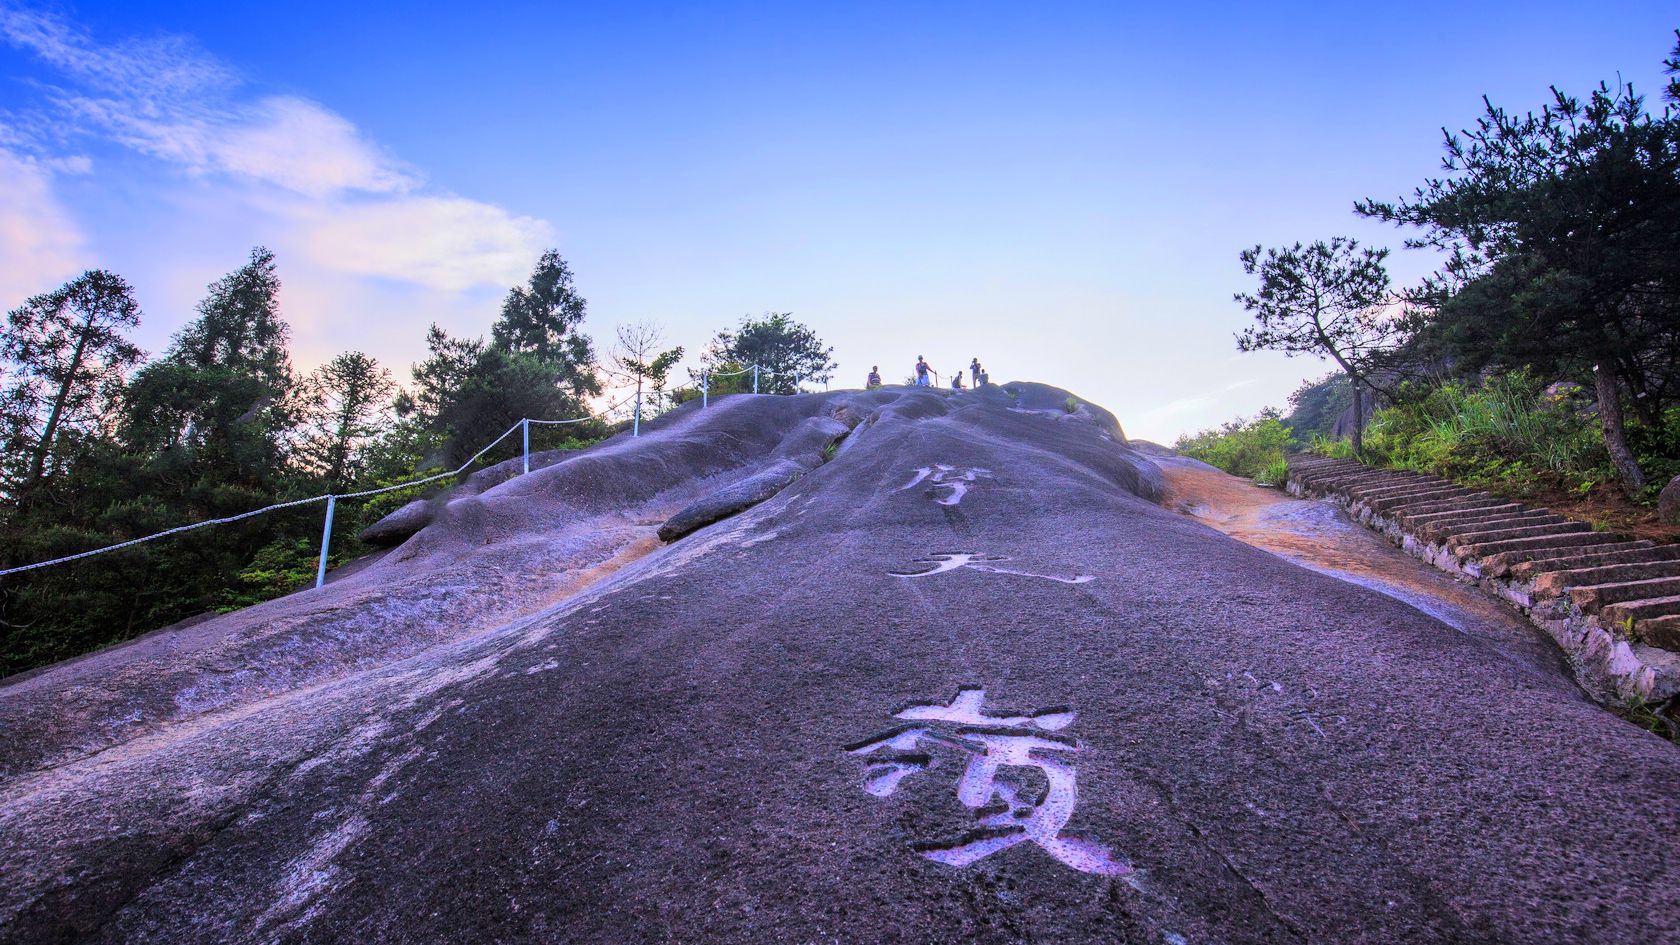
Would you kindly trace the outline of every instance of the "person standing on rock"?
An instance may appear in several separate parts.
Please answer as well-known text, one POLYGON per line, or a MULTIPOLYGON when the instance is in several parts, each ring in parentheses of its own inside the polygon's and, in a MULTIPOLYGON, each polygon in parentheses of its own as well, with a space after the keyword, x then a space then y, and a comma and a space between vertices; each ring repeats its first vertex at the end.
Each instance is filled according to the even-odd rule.
POLYGON ((866 389, 873 390, 881 387, 883 384, 878 366, 872 366, 871 370, 868 374, 866 381, 866 389))
POLYGON ((931 367, 920 354, 915 365, 915 385, 924 387, 931 386, 931 379, 930 375, 932 371, 931 367))
POLYGON ((982 368, 976 357, 971 360, 970 370, 971 372, 971 387, 979 387, 981 383, 980 379, 982 374, 982 368))

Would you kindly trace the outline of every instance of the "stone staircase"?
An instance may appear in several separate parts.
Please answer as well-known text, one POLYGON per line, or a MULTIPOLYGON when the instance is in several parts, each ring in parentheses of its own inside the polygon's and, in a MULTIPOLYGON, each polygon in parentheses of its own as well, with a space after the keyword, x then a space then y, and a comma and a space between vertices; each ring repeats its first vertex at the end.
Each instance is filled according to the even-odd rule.
POLYGON ((1329 499, 1412 555, 1467 581, 1475 582, 1521 609, 1563 648, 1587 689, 1600 697, 1660 701, 1680 694, 1680 544, 1661 544, 1595 531, 1590 525, 1431 476, 1371 467, 1352 461, 1300 455, 1290 459, 1287 487, 1291 494, 1329 499))

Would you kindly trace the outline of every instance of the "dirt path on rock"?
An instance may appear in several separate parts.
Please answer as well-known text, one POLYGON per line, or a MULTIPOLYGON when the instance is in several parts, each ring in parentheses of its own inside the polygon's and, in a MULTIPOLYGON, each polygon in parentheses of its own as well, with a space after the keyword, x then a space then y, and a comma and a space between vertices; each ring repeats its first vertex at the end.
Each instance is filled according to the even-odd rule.
POLYGON ((1343 511, 1326 502, 1295 498, 1279 490, 1263 487, 1194 460, 1173 456, 1154 456, 1166 479, 1168 491, 1163 504, 1244 542, 1311 569, 1394 597, 1470 636, 1495 642, 1504 653, 1536 668, 1570 675, 1566 660, 1555 646, 1515 610, 1475 587, 1461 583, 1394 547, 1382 536, 1352 521, 1343 511))

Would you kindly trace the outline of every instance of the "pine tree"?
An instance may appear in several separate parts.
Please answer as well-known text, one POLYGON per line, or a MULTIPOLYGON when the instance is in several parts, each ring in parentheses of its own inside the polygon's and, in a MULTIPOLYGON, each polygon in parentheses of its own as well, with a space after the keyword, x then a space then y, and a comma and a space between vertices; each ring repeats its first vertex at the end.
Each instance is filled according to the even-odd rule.
POLYGON ((4 466, 0 468, 0 493, 20 503, 54 470, 66 436, 106 435, 102 421, 119 395, 129 369, 141 359, 143 353, 124 334, 139 324, 140 310, 127 281, 105 270, 91 270, 52 292, 35 296, 10 313, 0 336, 0 358, 4 358, 4 386, 0 388, 0 440, 4 445, 4 466))
POLYGON ((352 351, 340 354, 307 376, 298 386, 298 408, 302 428, 294 450, 298 463, 306 470, 325 479, 330 490, 343 491, 360 474, 362 450, 383 428, 396 387, 390 372, 364 353, 352 351))

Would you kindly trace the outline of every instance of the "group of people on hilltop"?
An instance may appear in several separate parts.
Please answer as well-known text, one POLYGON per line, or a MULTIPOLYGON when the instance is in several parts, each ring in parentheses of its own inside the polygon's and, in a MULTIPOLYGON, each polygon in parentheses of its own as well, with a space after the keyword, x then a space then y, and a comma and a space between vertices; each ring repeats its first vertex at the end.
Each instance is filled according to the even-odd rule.
MULTIPOLYGON (((918 355, 914 368, 914 386, 931 387, 937 374, 923 356, 918 355)), ((976 358, 971 360, 970 370, 972 387, 977 388, 989 383, 989 375, 976 358)), ((873 366, 867 377, 866 389, 875 389, 884 385, 878 365, 873 366)), ((950 388, 954 390, 964 390, 963 372, 959 370, 952 378, 950 388)))

